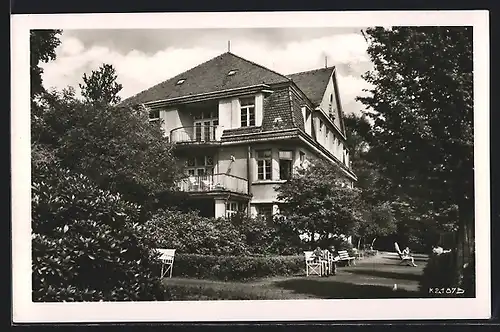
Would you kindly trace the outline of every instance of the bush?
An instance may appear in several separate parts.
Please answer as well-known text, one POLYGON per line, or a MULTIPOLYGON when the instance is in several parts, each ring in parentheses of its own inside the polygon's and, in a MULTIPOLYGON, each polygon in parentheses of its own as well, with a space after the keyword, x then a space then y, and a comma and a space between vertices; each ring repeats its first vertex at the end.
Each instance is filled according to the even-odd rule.
POLYGON ((95 184, 85 177, 60 168, 55 164, 41 164, 34 170, 32 188, 32 257, 33 301, 100 301, 162 300, 163 296, 163 289, 157 274, 153 272, 156 267, 156 260, 149 249, 152 244, 141 238, 141 226, 134 223, 140 212, 140 207, 122 200, 120 196, 97 188, 95 184))
POLYGON ((297 274, 304 271, 305 265, 303 256, 275 256, 263 257, 241 256, 221 256, 186 254, 177 254, 175 260, 173 274, 180 277, 229 281, 236 281, 247 280, 275 276, 285 276, 297 274))
POLYGON ((175 248, 177 252, 184 253, 207 255, 238 255, 247 254, 249 250, 245 243, 245 238, 230 222, 223 219, 217 219, 201 217, 195 212, 184 213, 184 212, 169 210, 160 210, 152 219, 145 224, 143 236, 149 238, 154 241, 156 247, 165 248, 175 248))
POLYGON ((443 254, 430 256, 426 266, 424 269, 422 278, 420 284, 420 292, 425 296, 435 296, 442 297, 442 294, 429 294, 429 289, 443 289, 461 287, 465 292, 461 295, 468 297, 472 295, 470 290, 474 288, 464 288, 464 284, 461 281, 461 277, 456 265, 456 257, 454 252, 453 252, 443 254))

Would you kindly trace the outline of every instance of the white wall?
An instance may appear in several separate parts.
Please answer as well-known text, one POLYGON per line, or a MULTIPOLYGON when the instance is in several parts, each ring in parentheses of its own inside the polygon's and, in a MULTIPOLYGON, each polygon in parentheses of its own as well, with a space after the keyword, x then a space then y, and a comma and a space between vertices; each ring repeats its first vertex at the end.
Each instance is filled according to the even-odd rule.
POLYGON ((338 102, 336 98, 335 90, 333 82, 333 76, 331 76, 329 81, 322 100, 320 104, 320 108, 321 108, 327 113, 325 114, 329 114, 330 102, 330 96, 334 97, 333 98, 333 106, 335 117, 334 123, 340 130, 340 121, 338 111, 338 102))
MULTIPOLYGON (((219 125, 224 127, 224 129, 233 129, 241 127, 241 114, 239 97, 233 97, 233 98, 221 100, 219 102, 219 125)), ((255 126, 262 126, 263 114, 263 107, 264 97, 262 93, 255 94, 255 126)))

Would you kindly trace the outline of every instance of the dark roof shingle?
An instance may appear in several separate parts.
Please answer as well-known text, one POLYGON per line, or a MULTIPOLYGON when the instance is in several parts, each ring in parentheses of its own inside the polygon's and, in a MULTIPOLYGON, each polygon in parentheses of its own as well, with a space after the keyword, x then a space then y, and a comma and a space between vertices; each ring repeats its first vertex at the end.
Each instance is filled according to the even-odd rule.
POLYGON ((274 84, 290 81, 287 77, 278 73, 228 52, 226 52, 174 77, 156 85, 122 101, 119 106, 129 106, 158 100, 162 100, 199 94, 231 89, 247 87, 262 84, 274 84), (227 75, 232 69, 238 71, 233 75, 227 75), (186 80, 181 84, 176 84, 181 79, 186 80))
POLYGON ((303 72, 286 75, 290 78, 315 106, 318 106, 321 102, 327 85, 335 67, 330 67, 303 72))

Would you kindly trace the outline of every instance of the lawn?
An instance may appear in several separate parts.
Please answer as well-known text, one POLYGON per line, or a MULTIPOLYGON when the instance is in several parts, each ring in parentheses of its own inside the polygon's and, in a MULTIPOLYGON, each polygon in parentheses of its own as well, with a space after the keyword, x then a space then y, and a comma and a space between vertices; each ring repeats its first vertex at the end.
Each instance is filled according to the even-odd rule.
POLYGON ((337 275, 327 277, 309 276, 275 277, 249 282, 231 282, 178 278, 164 279, 164 283, 167 287, 166 299, 175 300, 269 300, 292 299, 355 299, 388 298, 410 298, 418 297, 418 284, 427 259, 426 255, 415 255, 416 268, 399 264, 399 259, 395 254, 387 253, 380 253, 379 255, 358 260, 355 266, 338 267, 337 275), (392 289, 396 284, 396 290, 392 289))

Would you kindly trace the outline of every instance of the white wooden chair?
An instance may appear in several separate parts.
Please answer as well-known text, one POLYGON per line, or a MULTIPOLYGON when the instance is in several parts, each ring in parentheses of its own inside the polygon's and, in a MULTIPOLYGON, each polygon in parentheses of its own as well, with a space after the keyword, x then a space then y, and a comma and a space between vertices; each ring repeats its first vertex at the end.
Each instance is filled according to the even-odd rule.
POLYGON ((324 250, 325 255, 327 263, 328 274, 332 274, 334 269, 333 268, 337 260, 335 256, 334 258, 333 252, 332 254, 329 250, 324 250))
POLYGON ((172 275, 174 262, 175 253, 176 249, 163 249, 157 248, 156 251, 160 252, 160 256, 159 258, 161 262, 161 279, 162 277, 163 279, 168 272, 171 279, 172 275))
POLYGON ((355 261, 355 257, 350 257, 347 250, 341 250, 343 251, 339 251, 338 250, 339 260, 347 263, 347 265, 351 265, 351 261, 353 264, 354 265, 356 265, 355 261))
POLYGON ((323 260, 318 260, 320 261, 315 260, 315 258, 313 254, 313 251, 304 251, 306 267, 306 276, 308 276, 311 274, 315 274, 319 276, 322 276, 325 272, 326 267, 327 269, 327 262, 323 260))

